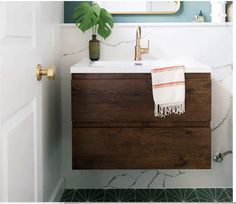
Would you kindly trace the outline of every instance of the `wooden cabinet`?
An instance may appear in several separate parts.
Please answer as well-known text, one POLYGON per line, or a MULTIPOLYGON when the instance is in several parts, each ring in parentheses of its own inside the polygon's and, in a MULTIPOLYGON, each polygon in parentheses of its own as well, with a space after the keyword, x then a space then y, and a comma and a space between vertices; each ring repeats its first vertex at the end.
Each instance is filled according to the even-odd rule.
POLYGON ((154 105, 152 93, 151 74, 72 74, 72 119, 73 129, 72 133, 73 157, 73 169, 179 169, 207 169, 211 167, 211 131, 210 127, 211 113, 211 83, 210 74, 186 74, 186 113, 182 115, 171 115, 164 118, 153 117, 154 105))

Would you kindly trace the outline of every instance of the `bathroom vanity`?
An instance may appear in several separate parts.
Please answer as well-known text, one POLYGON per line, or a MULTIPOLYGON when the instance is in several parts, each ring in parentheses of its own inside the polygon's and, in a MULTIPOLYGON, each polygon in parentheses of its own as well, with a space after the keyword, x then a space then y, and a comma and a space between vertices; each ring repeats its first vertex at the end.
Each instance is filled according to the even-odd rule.
POLYGON ((73 169, 207 169, 211 168, 211 130, 210 126, 211 116, 211 70, 209 66, 194 61, 184 62, 186 69, 185 73, 186 83, 186 112, 182 115, 171 115, 164 118, 160 118, 154 117, 154 105, 152 91, 150 68, 163 62, 159 61, 150 61, 144 62, 140 65, 135 65, 134 62, 92 62, 84 60, 71 67, 72 121, 72 145, 73 169))

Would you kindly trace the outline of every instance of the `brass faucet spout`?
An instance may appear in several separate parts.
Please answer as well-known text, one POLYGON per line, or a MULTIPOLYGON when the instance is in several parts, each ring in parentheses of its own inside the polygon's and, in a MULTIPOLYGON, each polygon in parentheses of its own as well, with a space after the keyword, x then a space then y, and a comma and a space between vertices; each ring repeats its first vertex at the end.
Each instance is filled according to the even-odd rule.
POLYGON ((148 54, 149 50, 149 40, 148 43, 148 48, 142 48, 140 43, 141 39, 141 28, 139 25, 136 30, 136 38, 135 53, 135 61, 140 61, 141 59, 141 55, 144 54, 148 54))
POLYGON ((141 38, 141 28, 142 27, 138 26, 136 32, 136 38, 142 39, 141 38))

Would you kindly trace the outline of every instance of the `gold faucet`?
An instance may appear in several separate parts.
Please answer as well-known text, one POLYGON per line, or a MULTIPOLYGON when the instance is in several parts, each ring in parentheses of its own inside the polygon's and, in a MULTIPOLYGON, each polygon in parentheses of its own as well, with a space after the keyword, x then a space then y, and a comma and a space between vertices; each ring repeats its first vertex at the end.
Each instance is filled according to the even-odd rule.
POLYGON ((149 39, 148 42, 148 47, 146 48, 142 48, 140 43, 141 39, 141 28, 139 25, 136 31, 136 38, 135 53, 135 61, 139 61, 142 60, 142 54, 148 54, 149 50, 149 39))

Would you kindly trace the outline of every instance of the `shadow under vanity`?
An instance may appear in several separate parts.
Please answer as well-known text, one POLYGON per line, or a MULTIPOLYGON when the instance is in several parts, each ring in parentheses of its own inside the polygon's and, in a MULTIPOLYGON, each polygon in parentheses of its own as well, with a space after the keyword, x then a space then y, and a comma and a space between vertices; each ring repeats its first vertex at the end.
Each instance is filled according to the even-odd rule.
POLYGON ((193 62, 186 66, 187 69, 185 74, 186 84, 186 112, 182 115, 171 115, 164 118, 160 118, 154 117, 153 111, 154 107, 150 69, 150 67, 136 67, 138 66, 126 67, 120 62, 121 66, 97 67, 91 62, 84 60, 71 67, 72 109, 72 145, 73 169, 211 169, 211 131, 210 127, 211 115, 211 75, 209 67, 200 63, 193 62))

